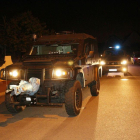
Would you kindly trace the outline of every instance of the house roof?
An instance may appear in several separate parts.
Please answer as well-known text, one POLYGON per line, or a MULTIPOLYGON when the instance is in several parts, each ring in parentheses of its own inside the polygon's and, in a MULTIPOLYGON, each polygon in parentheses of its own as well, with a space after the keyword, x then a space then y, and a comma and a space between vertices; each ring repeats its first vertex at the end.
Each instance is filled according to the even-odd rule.
POLYGON ((132 32, 127 36, 126 35, 125 39, 123 43, 123 46, 131 46, 133 44, 140 43, 140 34, 138 32, 134 31, 132 32))

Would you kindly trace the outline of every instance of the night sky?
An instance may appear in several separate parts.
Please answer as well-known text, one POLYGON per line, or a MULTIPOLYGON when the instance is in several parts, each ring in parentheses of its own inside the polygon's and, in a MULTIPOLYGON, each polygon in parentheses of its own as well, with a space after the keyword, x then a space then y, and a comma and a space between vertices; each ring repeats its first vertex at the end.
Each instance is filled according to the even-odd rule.
POLYGON ((11 18, 19 14, 24 12, 31 11, 34 17, 38 17, 41 22, 45 22, 47 26, 48 29, 54 29, 56 32, 70 30, 74 30, 74 32, 86 33, 92 35, 98 39, 98 42, 102 42, 106 41, 107 38, 112 35, 115 35, 122 39, 133 31, 135 31, 140 32, 140 4, 139 0, 103 0, 92 1, 88 0, 0 0, 0 24, 2 24, 3 19, 1 18, 6 17, 7 21, 11 18))

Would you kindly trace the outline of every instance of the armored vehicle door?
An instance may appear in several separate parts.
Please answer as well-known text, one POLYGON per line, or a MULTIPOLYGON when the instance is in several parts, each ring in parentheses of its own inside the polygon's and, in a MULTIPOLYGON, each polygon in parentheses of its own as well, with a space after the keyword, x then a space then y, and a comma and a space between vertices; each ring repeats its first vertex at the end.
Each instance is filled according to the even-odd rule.
POLYGON ((85 80, 86 85, 90 83, 92 81, 93 81, 95 76, 94 75, 94 69, 95 65, 99 64, 98 63, 98 59, 97 46, 95 41, 91 39, 88 39, 85 43, 84 47, 85 59, 85 65, 83 70, 84 72, 85 79, 86 81, 85 80))

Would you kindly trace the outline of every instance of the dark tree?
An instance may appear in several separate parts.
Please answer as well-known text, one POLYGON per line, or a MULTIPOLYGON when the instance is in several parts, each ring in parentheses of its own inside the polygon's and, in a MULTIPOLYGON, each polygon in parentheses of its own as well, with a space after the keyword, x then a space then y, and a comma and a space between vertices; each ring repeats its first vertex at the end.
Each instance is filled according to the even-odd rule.
POLYGON ((49 33, 46 31, 45 32, 46 26, 45 24, 41 24, 38 18, 33 17, 32 13, 30 12, 27 12, 23 13, 18 16, 14 17, 8 22, 7 23, 4 17, 4 23, 2 27, 1 25, 0 32, 0 44, 7 47, 5 48, 10 51, 11 54, 19 55, 17 54, 20 54, 15 52, 25 52, 29 50, 30 46, 32 46, 33 40, 33 34, 36 34, 38 38, 41 36, 41 35, 49 33))

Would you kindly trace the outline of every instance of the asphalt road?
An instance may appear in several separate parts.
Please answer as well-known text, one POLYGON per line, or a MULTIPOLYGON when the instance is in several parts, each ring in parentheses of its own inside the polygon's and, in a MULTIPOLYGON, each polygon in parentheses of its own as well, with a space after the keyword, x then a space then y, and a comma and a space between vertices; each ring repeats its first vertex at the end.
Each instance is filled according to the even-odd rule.
MULTIPOLYGON (((66 114, 64 106, 62 107, 28 107, 22 112, 18 114, 12 114, 7 111, 4 104, 4 92, 0 92, 0 140, 140 140, 140 78, 140 66, 129 65, 129 75, 122 77, 118 76, 114 77, 108 77, 105 75, 100 79, 101 83, 101 88, 100 93, 98 97, 91 97, 90 95, 89 88, 83 89, 83 102, 81 114, 76 117, 70 117, 66 114)), ((5 88, 1 82, 0 87, 5 88)))

